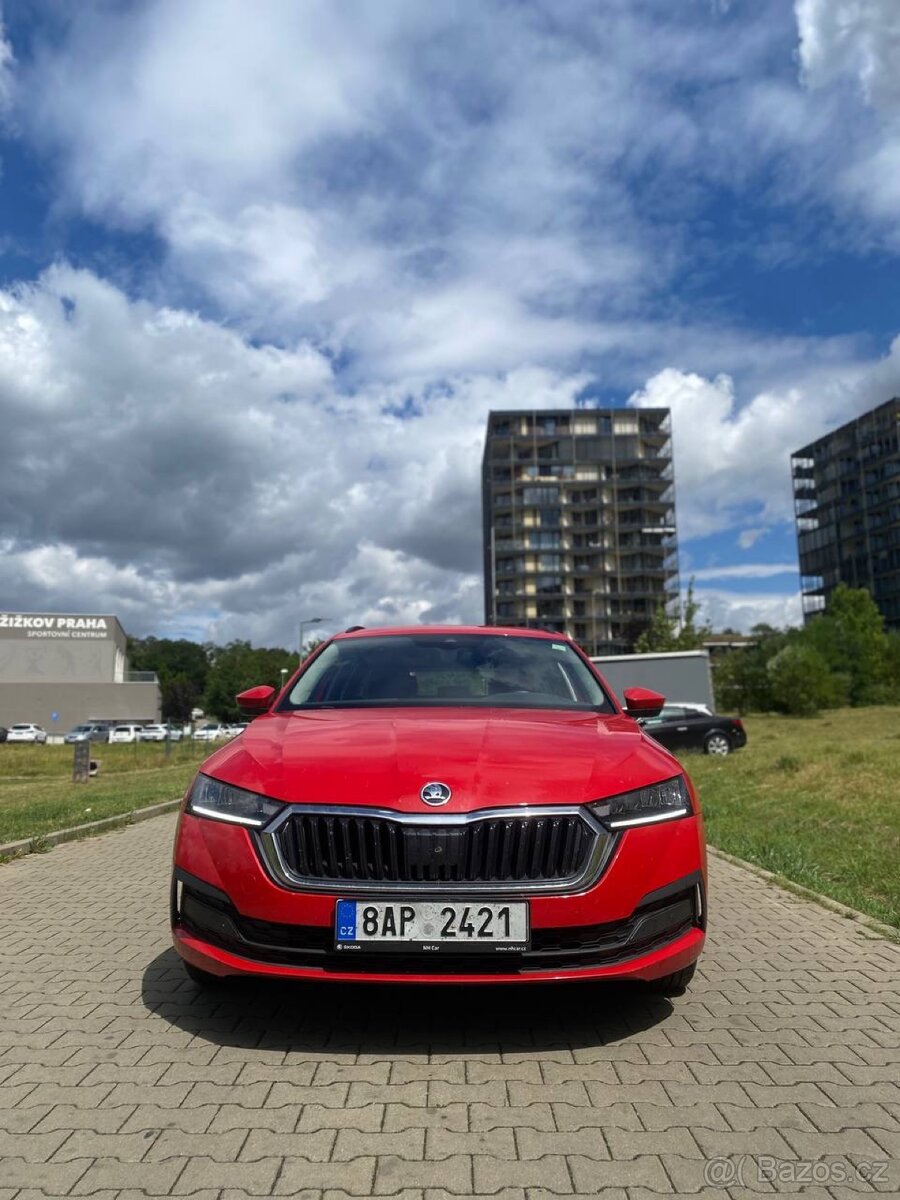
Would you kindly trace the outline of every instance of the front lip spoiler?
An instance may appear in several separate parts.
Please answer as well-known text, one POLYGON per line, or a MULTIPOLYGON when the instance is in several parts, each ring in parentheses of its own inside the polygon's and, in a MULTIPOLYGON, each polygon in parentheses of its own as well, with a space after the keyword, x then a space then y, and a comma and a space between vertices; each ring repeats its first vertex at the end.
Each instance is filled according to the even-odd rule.
POLYGON ((388 971, 376 973, 325 970, 320 967, 297 967, 259 962, 241 957, 197 938, 177 924, 172 930, 175 949, 180 956, 200 969, 221 977, 246 976, 368 984, 461 985, 468 984, 491 985, 588 981, 595 980, 652 980, 679 970, 696 960, 702 951, 706 935, 702 929, 694 927, 667 944, 651 951, 617 963, 600 966, 568 967, 531 970, 525 973, 511 974, 498 969, 496 973, 472 974, 457 971, 445 974, 392 974, 388 971))
POLYGON ((262 829, 251 832, 261 860, 272 880, 288 890, 338 895, 362 893, 383 895, 446 894, 448 887, 461 896, 487 894, 507 896, 520 895, 551 895, 576 893, 594 886, 611 859, 620 840, 620 834, 609 830, 585 806, 575 805, 554 806, 521 806, 485 809, 453 814, 405 813, 377 808, 289 804, 262 829), (484 820, 535 818, 551 816, 578 816, 594 833, 594 842, 585 866, 577 875, 561 880, 527 880, 511 884, 494 881, 481 883, 410 883, 361 880, 325 881, 298 876, 290 869, 281 852, 277 831, 297 811, 319 815, 376 818, 403 824, 442 826, 450 825, 461 826, 484 820))

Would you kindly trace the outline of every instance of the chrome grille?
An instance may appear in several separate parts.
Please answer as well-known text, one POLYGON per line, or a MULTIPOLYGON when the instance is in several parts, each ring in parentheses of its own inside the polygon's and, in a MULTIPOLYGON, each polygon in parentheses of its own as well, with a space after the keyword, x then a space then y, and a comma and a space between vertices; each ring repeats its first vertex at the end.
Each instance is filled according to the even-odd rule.
POLYGON ((260 839, 267 862, 281 881, 294 886, 353 886, 353 890, 391 890, 400 887, 435 889, 454 884, 481 890, 517 888, 524 890, 559 890, 583 881, 602 862, 612 838, 581 809, 497 810, 451 817, 423 817, 362 810, 291 808, 260 839))

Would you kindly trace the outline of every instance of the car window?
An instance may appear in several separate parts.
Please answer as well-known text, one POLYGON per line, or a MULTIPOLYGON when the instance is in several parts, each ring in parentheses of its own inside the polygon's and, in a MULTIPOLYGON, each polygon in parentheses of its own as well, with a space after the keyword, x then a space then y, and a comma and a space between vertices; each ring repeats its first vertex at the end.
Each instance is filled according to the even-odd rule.
POLYGON ((596 709, 611 713, 615 711, 598 680, 569 642, 494 634, 450 634, 392 635, 334 640, 309 664, 279 708, 284 709, 331 706, 459 706, 596 709))
POLYGON ((680 720, 684 718, 686 710, 682 706, 664 705, 660 714, 660 720, 680 720))

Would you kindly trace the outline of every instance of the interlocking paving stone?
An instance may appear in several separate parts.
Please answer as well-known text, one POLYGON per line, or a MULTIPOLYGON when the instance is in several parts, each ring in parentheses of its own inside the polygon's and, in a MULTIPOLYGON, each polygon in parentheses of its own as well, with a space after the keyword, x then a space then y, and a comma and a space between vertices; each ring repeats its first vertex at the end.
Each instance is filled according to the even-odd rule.
MULTIPOLYGON (((441 1108, 415 1108, 402 1104, 392 1104, 385 1105, 384 1111, 383 1126, 386 1131, 413 1128, 441 1128, 464 1132, 469 1128, 470 1116, 466 1106, 461 1103, 450 1104, 441 1108)), ((474 1123, 472 1128, 479 1128, 474 1123)))
POLYGON ((481 1195, 507 1200, 604 1195, 604 1200, 640 1200, 682 1194, 705 1198, 778 1194, 837 1200, 871 1190, 862 1182, 772 1186, 756 1176, 759 1157, 832 1164, 891 1163, 881 1194, 900 1195, 900 947, 731 865, 712 860, 712 924, 707 952, 688 995, 669 1002, 629 988, 404 989, 245 983, 203 995, 188 981, 168 943, 166 893, 173 820, 161 818, 89 841, 69 844, 0 867, 0 1200, 44 1200, 65 1196, 143 1200, 172 1195, 218 1200, 277 1195, 333 1200, 377 1195, 419 1200, 481 1195), (703 1170, 712 1157, 743 1162, 744 1178, 711 1188, 703 1170))

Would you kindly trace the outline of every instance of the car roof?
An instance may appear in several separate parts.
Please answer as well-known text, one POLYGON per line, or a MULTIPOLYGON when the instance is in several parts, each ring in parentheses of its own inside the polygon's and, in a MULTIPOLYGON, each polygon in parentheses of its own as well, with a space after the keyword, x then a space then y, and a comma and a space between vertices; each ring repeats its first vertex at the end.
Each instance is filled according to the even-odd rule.
POLYGON ((335 640, 353 639, 370 637, 440 635, 462 635, 505 636, 562 641, 570 641, 565 634, 544 630, 515 627, 486 626, 438 625, 416 625, 408 626, 349 630, 335 635, 335 640))

